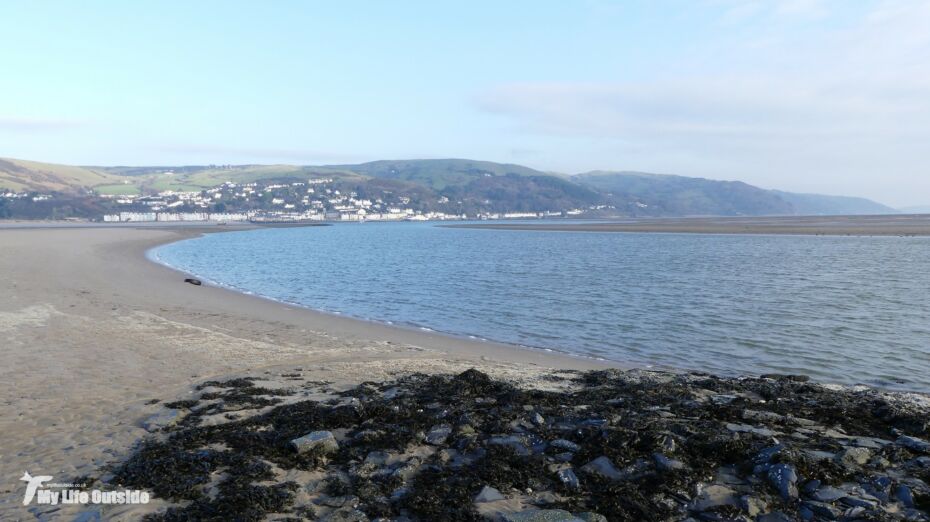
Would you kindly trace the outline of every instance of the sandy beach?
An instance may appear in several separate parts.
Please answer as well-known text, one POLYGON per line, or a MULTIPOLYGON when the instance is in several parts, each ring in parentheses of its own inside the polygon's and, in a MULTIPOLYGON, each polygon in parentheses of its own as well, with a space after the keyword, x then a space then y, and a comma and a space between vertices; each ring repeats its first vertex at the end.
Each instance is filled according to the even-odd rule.
MULTIPOLYGON (((68 481, 125 457, 132 444, 147 434, 141 423, 162 407, 148 402, 183 397, 193 385, 208 379, 268 369, 301 366, 308 377, 349 385, 368 380, 383 380, 414 371, 450 373, 476 366, 496 377, 528 382, 546 368, 589 369, 605 366, 595 361, 497 344, 464 340, 429 332, 412 331, 314 312, 215 287, 186 285, 183 274, 146 260, 144 252, 157 245, 227 228, 185 227, 122 227, 0 228, 0 406, 0 519, 33 519, 36 513, 22 506, 23 472, 55 476, 55 481, 68 481)), ((66 508, 44 516, 63 519, 70 511, 66 508)))

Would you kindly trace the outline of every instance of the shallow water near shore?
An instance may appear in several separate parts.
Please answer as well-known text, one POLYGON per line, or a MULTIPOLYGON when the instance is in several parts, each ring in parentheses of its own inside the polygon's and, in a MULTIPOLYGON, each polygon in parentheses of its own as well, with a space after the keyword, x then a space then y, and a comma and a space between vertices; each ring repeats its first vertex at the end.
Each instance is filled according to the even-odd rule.
POLYGON ((651 234, 451 229, 428 223, 365 223, 322 227, 265 229, 209 235, 159 247, 151 254, 159 261, 231 288, 307 307, 373 320, 647 366, 695 369, 721 374, 803 373, 824 381, 848 384, 863 383, 898 389, 930 392, 930 238, 651 234))

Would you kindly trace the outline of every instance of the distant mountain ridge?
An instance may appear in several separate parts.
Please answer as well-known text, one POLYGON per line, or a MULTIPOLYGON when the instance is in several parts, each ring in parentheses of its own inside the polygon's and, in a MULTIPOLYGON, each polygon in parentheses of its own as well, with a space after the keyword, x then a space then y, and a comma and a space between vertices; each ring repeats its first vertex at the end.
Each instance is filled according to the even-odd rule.
POLYGON ((196 191, 214 187, 224 182, 247 183, 262 180, 305 180, 309 177, 331 177, 349 189, 363 193, 374 190, 408 193, 423 201, 451 200, 462 213, 477 208, 495 212, 561 210, 575 208, 588 209, 594 217, 627 216, 695 216, 873 214, 897 213, 894 209, 864 198, 794 193, 764 189, 742 182, 627 171, 595 171, 574 175, 545 172, 520 165, 462 159, 386 160, 350 165, 300 166, 292 165, 232 165, 129 167, 79 167, 0 158, 0 189, 78 194, 149 194, 167 190, 196 191))

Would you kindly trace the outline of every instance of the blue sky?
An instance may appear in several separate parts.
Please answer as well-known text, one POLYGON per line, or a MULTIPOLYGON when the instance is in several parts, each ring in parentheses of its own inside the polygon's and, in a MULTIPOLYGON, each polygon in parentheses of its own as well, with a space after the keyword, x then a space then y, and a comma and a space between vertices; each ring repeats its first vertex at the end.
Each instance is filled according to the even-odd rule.
POLYGON ((785 0, 400 2, 54 2, 37 0, 0 3, 5 40, 0 49, 0 156, 73 164, 340 163, 390 158, 462 157, 525 164, 539 169, 573 173, 595 169, 636 170, 741 180, 767 187, 866 196, 894 205, 930 204, 930 59, 930 2, 913 0, 785 0))

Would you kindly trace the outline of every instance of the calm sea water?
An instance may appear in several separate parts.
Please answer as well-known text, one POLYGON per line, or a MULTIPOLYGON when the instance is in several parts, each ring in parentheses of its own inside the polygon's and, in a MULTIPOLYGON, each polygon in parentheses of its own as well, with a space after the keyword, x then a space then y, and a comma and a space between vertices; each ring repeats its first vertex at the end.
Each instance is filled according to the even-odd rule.
POLYGON ((427 223, 366 224, 267 229, 210 235, 160 247, 153 253, 157 259, 213 282, 303 306, 368 319, 642 365, 703 370, 723 375, 798 372, 829 382, 874 384, 891 388, 930 391, 930 238, 900 238, 591 233, 450 229, 427 223))

